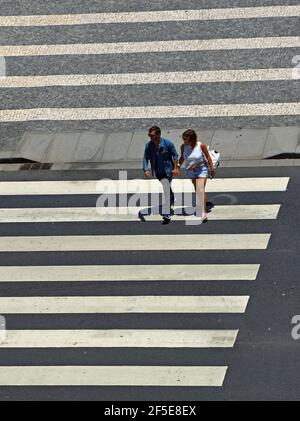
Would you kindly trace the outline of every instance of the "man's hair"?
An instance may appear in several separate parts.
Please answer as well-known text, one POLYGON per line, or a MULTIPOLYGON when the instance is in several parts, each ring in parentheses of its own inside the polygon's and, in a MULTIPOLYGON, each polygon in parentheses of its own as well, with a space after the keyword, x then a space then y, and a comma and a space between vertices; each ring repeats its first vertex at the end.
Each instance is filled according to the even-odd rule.
POLYGON ((150 132, 154 131, 158 134, 161 134, 161 129, 157 126, 153 126, 149 129, 149 133, 152 133, 150 132))

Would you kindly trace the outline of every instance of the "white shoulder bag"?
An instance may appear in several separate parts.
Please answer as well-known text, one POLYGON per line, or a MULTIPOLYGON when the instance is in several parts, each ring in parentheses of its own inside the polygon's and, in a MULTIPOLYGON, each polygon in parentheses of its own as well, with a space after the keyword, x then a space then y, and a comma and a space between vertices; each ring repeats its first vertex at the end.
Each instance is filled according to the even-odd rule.
MULTIPOLYGON (((213 166, 215 170, 219 167, 220 163, 220 159, 221 155, 218 151, 214 150, 210 150, 210 148, 211 147, 207 146, 208 151, 210 156, 212 160, 213 166)), ((203 154, 206 161, 207 161, 205 154, 203 154)), ((199 142, 200 147, 201 147, 201 143, 199 142)))

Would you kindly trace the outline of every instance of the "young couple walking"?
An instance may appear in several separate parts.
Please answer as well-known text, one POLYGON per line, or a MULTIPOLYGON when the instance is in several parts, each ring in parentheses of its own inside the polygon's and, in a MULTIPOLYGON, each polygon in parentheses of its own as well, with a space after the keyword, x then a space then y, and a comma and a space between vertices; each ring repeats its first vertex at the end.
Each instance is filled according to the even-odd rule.
POLYGON ((171 209, 175 202, 175 197, 171 187, 173 177, 179 176, 181 165, 185 162, 186 177, 192 180, 196 193, 196 214, 200 215, 202 222, 207 222, 206 203, 206 194, 205 189, 208 176, 215 176, 214 166, 207 147, 198 141, 196 131, 189 129, 183 133, 183 143, 181 146, 181 153, 180 158, 177 152, 174 144, 170 141, 161 137, 161 128, 154 126, 149 129, 150 141, 146 144, 144 156, 143 167, 145 177, 149 178, 153 174, 163 184, 165 200, 165 207, 166 211, 163 211, 163 223, 168 224, 171 219, 171 209), (151 172, 149 169, 149 161, 151 165, 151 172))

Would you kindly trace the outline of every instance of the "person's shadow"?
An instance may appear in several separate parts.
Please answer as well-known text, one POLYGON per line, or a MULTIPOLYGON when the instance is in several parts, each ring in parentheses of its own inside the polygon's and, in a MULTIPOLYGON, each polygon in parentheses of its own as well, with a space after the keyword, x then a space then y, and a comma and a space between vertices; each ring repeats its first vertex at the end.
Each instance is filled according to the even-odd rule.
POLYGON ((211 202, 207 202, 206 208, 208 213, 212 211, 214 209, 215 205, 211 202))
MULTIPOLYGON (((146 218, 145 217, 152 215, 159 215, 163 217, 164 211, 163 206, 161 205, 159 206, 155 206, 142 209, 139 211, 138 216, 141 222, 147 222, 146 218)), ((170 211, 171 216, 177 215, 180 216, 190 216, 194 214, 195 214, 194 208, 192 208, 187 206, 181 208, 171 209, 171 213, 170 211)), ((213 209, 216 206, 211 202, 207 202, 207 212, 210 213, 213 209)))
MULTIPOLYGON (((160 215, 162 218, 164 214, 164 208, 161 204, 160 206, 154 206, 147 208, 145 208, 139 211, 138 216, 142 223, 143 222, 147 222, 145 218, 146 216, 155 215, 160 215)), ((174 209, 171 209, 170 211, 170 215, 173 216, 175 214, 174 209)))

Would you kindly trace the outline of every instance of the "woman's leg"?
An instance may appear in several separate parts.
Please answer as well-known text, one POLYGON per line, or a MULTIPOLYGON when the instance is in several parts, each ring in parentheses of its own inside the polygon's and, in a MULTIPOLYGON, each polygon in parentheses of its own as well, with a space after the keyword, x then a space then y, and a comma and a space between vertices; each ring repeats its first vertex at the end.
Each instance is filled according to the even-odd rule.
MULTIPOLYGON (((197 194, 196 183, 197 179, 194 178, 192 179, 191 180, 194 186, 194 188, 196 195, 196 205, 195 203, 196 207, 196 213, 197 211, 197 194)), ((192 198, 192 206, 194 206, 194 201, 192 198)))
POLYGON ((205 178, 204 181, 204 206, 205 204, 204 209, 205 214, 206 216, 207 206, 207 201, 206 190, 207 178, 205 178))
POLYGON ((196 193, 196 215, 201 217, 203 220, 207 219, 206 208, 206 194, 205 189, 207 181, 207 178, 197 178, 199 179, 195 179, 196 193))
POLYGON ((196 183, 197 179, 193 178, 195 179, 191 179, 192 182, 194 186, 196 192, 196 183))

